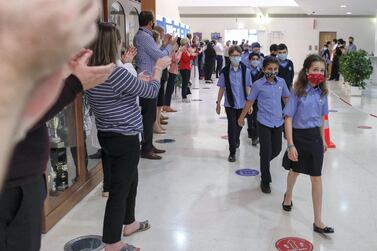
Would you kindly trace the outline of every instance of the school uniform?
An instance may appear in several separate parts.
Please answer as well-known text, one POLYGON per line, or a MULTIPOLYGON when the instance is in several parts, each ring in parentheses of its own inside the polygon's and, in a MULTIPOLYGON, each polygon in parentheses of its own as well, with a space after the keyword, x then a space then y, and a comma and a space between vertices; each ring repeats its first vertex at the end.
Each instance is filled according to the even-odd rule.
POLYGON ((283 115, 281 101, 281 97, 289 97, 290 94, 284 79, 277 76, 273 84, 269 83, 265 77, 263 77, 258 80, 252 85, 251 92, 247 99, 253 101, 258 100, 258 111, 257 115, 259 139, 260 143, 260 168, 262 179, 262 183, 267 184, 271 182, 270 165, 270 161, 280 154, 282 145, 283 115))
POLYGON ((240 143, 240 133, 242 129, 238 124, 238 120, 240 116, 245 105, 246 100, 247 96, 247 88, 251 86, 251 77, 249 69, 242 63, 240 63, 240 66, 235 70, 233 66, 227 66, 221 71, 219 79, 217 86, 221 88, 225 89, 225 100, 224 104, 228 120, 228 136, 229 148, 230 154, 235 154, 236 150, 240 143))
POLYGON ((292 118, 293 138, 293 142, 298 153, 299 158, 298 162, 289 161, 288 152, 284 155, 283 164, 284 168, 288 170, 292 169, 293 171, 313 176, 321 176, 323 161, 323 155, 324 151, 323 146, 323 140, 321 135, 320 128, 323 124, 323 116, 328 114, 328 100, 327 96, 321 96, 321 90, 317 87, 314 88, 308 85, 306 88, 306 94, 300 98, 294 93, 292 93, 284 110, 284 116, 290 117, 292 118))
MULTIPOLYGON (((258 130, 257 115, 258 109, 257 100, 256 100, 253 105, 253 112, 252 114, 247 116, 248 130, 248 137, 252 139, 253 140, 257 140, 258 138, 258 130)), ((250 74, 251 72, 252 83, 254 83, 259 79, 261 70, 259 67, 253 67, 253 66, 249 64, 250 74)))
POLYGON ((289 90, 291 90, 294 76, 294 66, 292 61, 288 59, 279 62, 279 70, 278 77, 280 77, 284 79, 286 83, 289 90))

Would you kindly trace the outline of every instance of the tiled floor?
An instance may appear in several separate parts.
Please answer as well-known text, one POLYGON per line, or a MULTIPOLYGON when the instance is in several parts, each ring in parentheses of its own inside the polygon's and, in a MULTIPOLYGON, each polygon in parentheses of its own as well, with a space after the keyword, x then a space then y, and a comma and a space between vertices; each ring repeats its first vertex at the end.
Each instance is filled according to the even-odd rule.
MULTIPOLYGON (((170 115, 167 135, 155 138, 173 138, 177 142, 158 146, 167 150, 162 161, 141 160, 137 210, 137 216, 140 220, 149 219, 153 227, 147 232, 138 234, 124 240, 140 247, 145 251, 187 251, 191 250, 208 251, 226 251, 230 250, 249 251, 275 251, 275 243, 278 239, 289 236, 303 237, 314 244, 314 250, 327 251, 364 251, 377 250, 377 119, 367 113, 377 113, 377 98, 372 95, 353 100, 355 107, 349 106, 334 95, 330 95, 330 108, 338 111, 330 113, 331 136, 337 147, 326 154, 323 172, 324 192, 323 216, 325 223, 335 227, 336 233, 330 239, 311 232, 313 219, 310 182, 308 177, 304 176, 299 177, 294 196, 294 210, 289 214, 282 211, 281 204, 286 183, 286 172, 281 166, 282 153, 272 163, 272 195, 261 194, 259 187, 259 177, 242 177, 235 174, 238 168, 250 168, 259 169, 258 148, 252 147, 244 128, 242 134, 241 147, 237 155, 238 159, 236 163, 227 162, 228 142, 220 137, 226 135, 226 120, 222 119, 215 113, 216 88, 213 84, 210 89, 193 90, 193 98, 200 98, 204 101, 184 104, 177 101, 174 105, 180 112, 170 115), (373 129, 357 129, 361 125, 373 126, 373 129)), ((62 250, 65 243, 78 236, 92 234, 101 234, 104 209, 106 200, 100 196, 101 187, 99 186, 43 237, 43 251, 62 250)), ((348 91, 339 83, 330 83, 331 88, 336 94, 348 99, 348 91)))

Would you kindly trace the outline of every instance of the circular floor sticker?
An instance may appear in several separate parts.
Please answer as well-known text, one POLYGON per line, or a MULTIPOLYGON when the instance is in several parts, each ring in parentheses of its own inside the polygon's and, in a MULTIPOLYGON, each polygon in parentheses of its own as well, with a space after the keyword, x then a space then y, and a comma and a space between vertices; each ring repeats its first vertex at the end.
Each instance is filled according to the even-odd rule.
POLYGON ((212 89, 209 87, 202 87, 202 89, 212 89))
POLYGON ((304 239, 293 237, 289 237, 278 240, 276 243, 275 246, 279 251, 312 251, 313 249, 313 245, 308 241, 304 239))
POLYGON ((204 101, 201 99, 191 99, 191 101, 204 101))
POLYGON ((359 129, 372 129, 372 127, 370 126, 361 125, 363 126, 358 126, 359 129))
POLYGON ((329 112, 333 112, 334 113, 338 112, 338 110, 334 109, 330 109, 329 112))
POLYGON ((225 136, 221 136, 222 139, 227 140, 228 140, 228 136, 226 134, 225 136))
POLYGON ((226 116, 222 116, 218 118, 220 119, 224 119, 224 120, 228 118, 226 116))
POLYGON ((259 171, 258 171, 254 169, 240 169, 235 172, 235 173, 240 176, 257 176, 259 175, 259 171))
POLYGON ((160 139, 162 140, 157 140, 154 142, 163 144, 166 143, 172 143, 176 141, 177 140, 171 139, 160 139))

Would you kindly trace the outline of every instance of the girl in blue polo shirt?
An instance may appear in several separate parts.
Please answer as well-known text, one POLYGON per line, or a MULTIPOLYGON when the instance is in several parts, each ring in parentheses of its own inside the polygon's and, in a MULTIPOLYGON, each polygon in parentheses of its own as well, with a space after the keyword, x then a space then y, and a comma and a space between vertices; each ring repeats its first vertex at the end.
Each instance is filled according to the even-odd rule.
POLYGON ((287 105, 284 110, 285 120, 285 129, 288 146, 288 148, 283 160, 283 165, 289 172, 287 180, 287 188, 282 206, 285 211, 291 211, 292 207, 292 194, 295 182, 300 172, 311 176, 314 216, 313 231, 323 234, 334 233, 334 229, 323 224, 321 216, 322 206, 322 186, 321 173, 322 169, 324 152, 328 149, 324 139, 323 116, 328 114, 328 102, 327 97, 328 91, 325 80, 326 72, 326 65, 323 59, 318 55, 310 55, 305 59, 303 68, 300 72, 287 105))
POLYGON ((277 77, 279 67, 279 63, 276 57, 266 57, 263 62, 263 70, 264 76, 255 82, 252 86, 250 95, 248 96, 246 104, 242 112, 238 122, 240 126, 244 126, 244 119, 248 112, 253 111, 252 107, 255 101, 258 100, 258 110, 257 114, 258 128, 260 147, 260 156, 261 186, 262 193, 271 193, 270 185, 271 181, 270 166, 270 161, 274 159, 281 151, 282 145, 283 117, 281 101, 283 97, 285 104, 290 94, 284 79, 277 77))

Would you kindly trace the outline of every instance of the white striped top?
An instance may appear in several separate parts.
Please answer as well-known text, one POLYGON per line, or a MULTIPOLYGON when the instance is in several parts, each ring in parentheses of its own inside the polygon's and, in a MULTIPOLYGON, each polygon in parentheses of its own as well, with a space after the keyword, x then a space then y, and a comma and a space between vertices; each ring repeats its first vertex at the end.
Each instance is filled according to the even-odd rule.
POLYGON ((116 67, 114 71, 105 82, 90 90, 86 91, 89 104, 93 111, 98 131, 115 132, 127 135, 133 135, 143 132, 143 127, 142 120, 139 108, 136 101, 138 96, 145 98, 156 98, 158 94, 160 86, 159 81, 152 80, 151 82, 147 83, 138 79, 122 67, 116 67))

